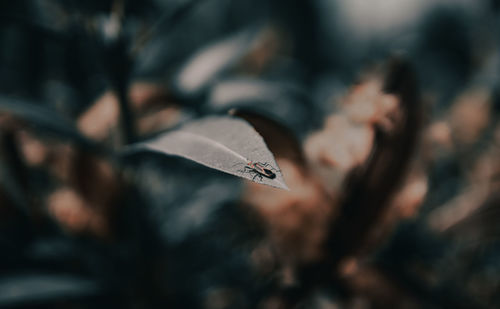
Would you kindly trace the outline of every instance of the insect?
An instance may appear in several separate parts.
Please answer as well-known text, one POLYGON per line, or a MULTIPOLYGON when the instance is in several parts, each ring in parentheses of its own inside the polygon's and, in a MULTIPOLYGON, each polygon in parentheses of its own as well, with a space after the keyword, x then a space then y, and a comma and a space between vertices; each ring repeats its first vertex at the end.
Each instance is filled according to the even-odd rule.
POLYGON ((269 163, 264 163, 258 162, 248 161, 243 170, 239 171, 245 173, 247 173, 246 172, 254 174, 252 180, 253 182, 253 180, 258 177, 261 181, 264 177, 271 179, 277 178, 276 177, 276 169, 272 167, 269 163))

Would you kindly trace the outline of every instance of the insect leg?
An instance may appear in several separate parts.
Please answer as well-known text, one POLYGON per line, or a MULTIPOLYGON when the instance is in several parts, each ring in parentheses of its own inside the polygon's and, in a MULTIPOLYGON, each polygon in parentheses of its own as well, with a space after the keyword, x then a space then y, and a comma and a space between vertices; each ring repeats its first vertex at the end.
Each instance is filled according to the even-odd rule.
POLYGON ((257 173, 256 172, 252 179, 252 181, 255 181, 255 179, 257 176, 261 176, 257 173))
POLYGON ((276 168, 273 167, 270 163, 266 162, 267 163, 260 163, 262 166, 270 170, 275 173, 280 172, 280 170, 276 168))
POLYGON ((273 167, 270 163, 266 162, 267 163, 259 163, 262 165, 267 168, 268 168, 273 171, 277 171, 277 169, 273 167))
MULTIPOLYGON (((249 167, 245 165, 242 169, 238 169, 237 172, 241 172, 239 173, 244 174, 248 172, 249 167)), ((245 163, 237 163, 232 166, 234 167, 240 165, 240 166, 244 164, 245 163)))

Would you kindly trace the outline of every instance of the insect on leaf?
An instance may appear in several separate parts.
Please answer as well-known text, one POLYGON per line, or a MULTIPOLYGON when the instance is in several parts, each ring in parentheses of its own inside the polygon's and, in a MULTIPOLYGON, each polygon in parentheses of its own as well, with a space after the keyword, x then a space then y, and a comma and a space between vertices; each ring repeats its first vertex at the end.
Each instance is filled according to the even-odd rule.
POLYGON ((143 151, 153 151, 171 155, 176 155, 189 159, 206 166, 259 183, 283 189, 288 190, 280 170, 272 154, 267 147, 262 137, 246 121, 228 116, 211 116, 186 124, 175 131, 166 133, 147 141, 128 146, 124 151, 125 155, 143 151))

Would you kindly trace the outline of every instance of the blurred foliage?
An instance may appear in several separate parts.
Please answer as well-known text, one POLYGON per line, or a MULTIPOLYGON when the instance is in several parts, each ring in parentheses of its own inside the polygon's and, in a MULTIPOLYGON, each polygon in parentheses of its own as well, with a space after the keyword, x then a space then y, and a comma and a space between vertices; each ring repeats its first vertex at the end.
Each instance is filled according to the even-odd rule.
MULTIPOLYGON (((353 0, 272 1, 258 0, 105 0, 29 0, 0 2, 0 298, 2 308, 286 308, 499 308, 500 304, 500 8, 498 0, 377 0, 371 1, 353 0), (183 124, 217 114, 228 114, 246 120, 260 134, 275 157, 290 191, 281 190, 225 174, 178 156, 144 152, 122 156, 127 146, 175 130, 183 124)), ((199 146, 201 156, 209 151, 199 146)))

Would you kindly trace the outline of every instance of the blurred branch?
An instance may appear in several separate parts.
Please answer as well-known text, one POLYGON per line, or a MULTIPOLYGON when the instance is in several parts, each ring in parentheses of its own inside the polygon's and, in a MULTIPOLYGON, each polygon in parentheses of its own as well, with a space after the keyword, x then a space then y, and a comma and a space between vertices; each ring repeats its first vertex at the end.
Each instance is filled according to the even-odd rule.
POLYGON ((421 105, 418 96, 416 80, 413 70, 408 63, 400 59, 394 59, 390 62, 384 88, 386 92, 399 96, 401 104, 402 116, 398 131, 388 135, 379 130, 376 131, 374 151, 366 165, 352 174, 347 187, 347 191, 338 218, 332 225, 331 238, 328 244, 328 250, 332 255, 331 262, 335 266, 345 257, 355 254, 361 249, 373 228, 389 205, 389 200, 404 176, 411 159, 413 151, 417 143, 417 138, 420 128, 421 105))
POLYGON ((2 178, 3 185, 14 204, 23 215, 29 216, 30 212, 28 208, 29 206, 29 201, 27 197, 28 190, 27 171, 25 166, 22 161, 19 149, 15 139, 14 132, 10 131, 0 132, 0 148, 2 152, 2 160, 5 161, 2 167, 5 169, 2 178))
MULTIPOLYGON (((135 123, 130 108, 128 96, 128 88, 130 75, 133 65, 132 55, 151 38, 158 28, 165 28, 169 30, 173 27, 193 9, 197 5, 203 2, 198 0, 191 0, 183 3, 174 10, 165 12, 151 27, 148 32, 139 38, 132 47, 130 56, 128 52, 128 38, 125 38, 122 31, 118 31, 115 38, 111 38, 110 42, 106 45, 106 53, 107 55, 105 60, 109 67, 108 69, 113 85, 119 98, 121 121, 125 138, 125 143, 131 143, 135 141, 136 137, 135 123)), ((124 1, 118 0, 114 2, 111 19, 114 13, 121 23, 124 6, 124 1)))
POLYGON ((338 273, 340 263, 347 257, 358 254, 363 248, 373 229, 387 209, 391 196, 398 188, 409 164, 416 144, 420 126, 421 106, 418 96, 416 77, 409 63, 399 58, 394 58, 389 62, 384 85, 384 92, 398 96, 400 100, 401 117, 393 133, 384 133, 381 129, 376 129, 375 141, 372 153, 365 165, 353 171, 346 181, 346 189, 337 218, 332 222, 328 240, 326 244, 326 254, 322 262, 312 265, 307 265, 300 270, 302 286, 292 293, 285 295, 289 306, 294 307, 316 287, 326 286, 330 288, 334 287, 340 293, 346 295, 350 293, 343 280, 338 273))
POLYGON ((102 34, 104 43, 104 63, 107 67, 108 75, 119 99, 121 124, 124 137, 126 144, 134 142, 136 138, 134 120, 130 108, 128 97, 128 91, 130 75, 133 66, 131 58, 127 52, 128 44, 128 38, 124 36, 122 29, 124 7, 125 3, 121 0, 116 0, 113 4, 106 28, 102 34))
MULTIPOLYGON (((134 54, 150 40, 157 31, 157 30, 161 28, 169 31, 181 20, 190 13, 193 8, 200 4, 204 2, 204 0, 187 0, 182 3, 176 8, 172 11, 166 10, 148 30, 136 40, 132 47, 132 54, 134 54)), ((163 34, 167 35, 168 33, 163 34)))

